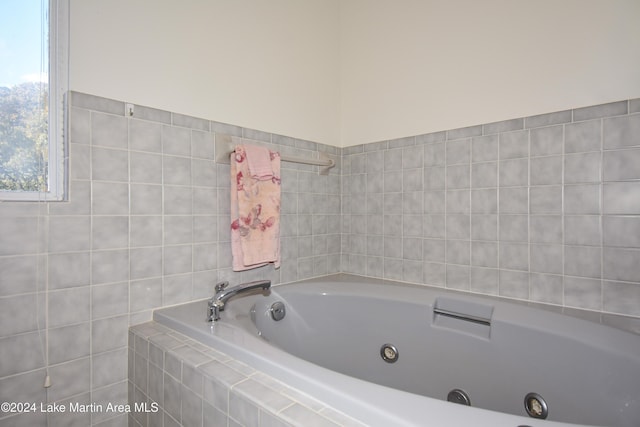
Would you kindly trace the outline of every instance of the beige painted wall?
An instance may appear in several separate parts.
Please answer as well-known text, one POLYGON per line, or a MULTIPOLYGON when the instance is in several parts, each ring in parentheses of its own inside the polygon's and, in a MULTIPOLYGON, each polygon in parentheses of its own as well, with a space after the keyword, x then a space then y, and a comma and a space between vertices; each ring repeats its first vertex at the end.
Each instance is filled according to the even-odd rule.
POLYGON ((640 1, 634 0, 272 0, 71 0, 71 89, 79 91, 333 145, 344 146, 436 131, 630 98, 640 97, 640 1))
POLYGON ((266 131, 334 145, 340 145, 339 137, 338 24, 338 0, 264 0, 71 0, 71 54, 70 85, 73 90, 266 131))
POLYGON ((341 2, 341 138, 343 146, 437 131, 631 98, 640 97, 640 1, 636 0, 399 0, 349 0, 341 2))

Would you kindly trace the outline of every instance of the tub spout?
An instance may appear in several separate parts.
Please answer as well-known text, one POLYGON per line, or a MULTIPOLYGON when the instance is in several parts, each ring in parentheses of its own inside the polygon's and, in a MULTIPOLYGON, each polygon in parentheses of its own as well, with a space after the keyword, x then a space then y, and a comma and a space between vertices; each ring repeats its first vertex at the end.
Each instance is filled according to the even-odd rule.
POLYGON ((214 322, 220 319, 220 312, 224 310, 225 303, 231 298, 236 295, 252 291, 257 289, 268 290, 271 286, 271 280, 257 280, 259 281, 248 282, 229 288, 226 287, 230 284, 226 281, 218 283, 215 288, 216 294, 208 301, 208 319, 210 322, 214 322))

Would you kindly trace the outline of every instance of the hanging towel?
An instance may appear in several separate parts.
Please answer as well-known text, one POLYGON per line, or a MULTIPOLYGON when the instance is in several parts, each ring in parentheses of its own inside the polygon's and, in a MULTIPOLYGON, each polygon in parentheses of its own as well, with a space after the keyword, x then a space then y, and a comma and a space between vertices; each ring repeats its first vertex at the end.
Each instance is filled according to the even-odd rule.
POLYGON ((273 262, 277 269, 280 265, 280 239, 279 235, 280 223, 280 153, 258 147, 238 145, 231 155, 230 163, 231 193, 231 240, 233 261, 232 266, 234 271, 241 271, 261 266, 273 262), (262 157, 249 161, 250 156, 258 156, 262 157), (255 177, 251 170, 251 163, 254 164, 255 177), (269 168, 265 166, 268 162, 269 168))

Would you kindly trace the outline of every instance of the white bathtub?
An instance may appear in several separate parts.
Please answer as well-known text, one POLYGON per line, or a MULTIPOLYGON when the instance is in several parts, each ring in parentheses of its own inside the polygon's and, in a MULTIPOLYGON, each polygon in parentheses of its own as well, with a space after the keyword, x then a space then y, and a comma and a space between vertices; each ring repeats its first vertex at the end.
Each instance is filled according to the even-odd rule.
POLYGON ((624 427, 640 427, 640 335, 580 319, 491 298, 479 297, 432 288, 346 275, 338 275, 273 287, 268 295, 258 294, 235 297, 229 301, 218 322, 212 324, 206 321, 206 300, 158 310, 154 314, 154 320, 226 353, 314 397, 370 426, 426 426, 547 427, 589 425, 624 427), (546 420, 531 418, 525 410, 525 397, 534 392, 546 402, 548 415, 546 420), (274 302, 283 302, 286 313, 282 320, 273 320, 270 308, 274 302), (458 401, 468 400, 471 406, 446 402, 447 396, 455 388, 458 401), (393 348, 397 353, 397 361, 393 361, 393 348))

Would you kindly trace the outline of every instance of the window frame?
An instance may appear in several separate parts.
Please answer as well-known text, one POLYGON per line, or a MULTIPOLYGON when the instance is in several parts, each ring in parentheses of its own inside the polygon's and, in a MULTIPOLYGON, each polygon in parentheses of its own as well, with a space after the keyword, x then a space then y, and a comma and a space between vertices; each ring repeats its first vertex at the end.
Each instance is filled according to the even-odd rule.
POLYGON ((69 85, 69 0, 49 0, 49 68, 48 72, 49 102, 48 133, 48 162, 47 191, 14 191, 0 190, 0 201, 65 201, 68 196, 68 145, 66 136, 68 132, 67 96, 69 85))

